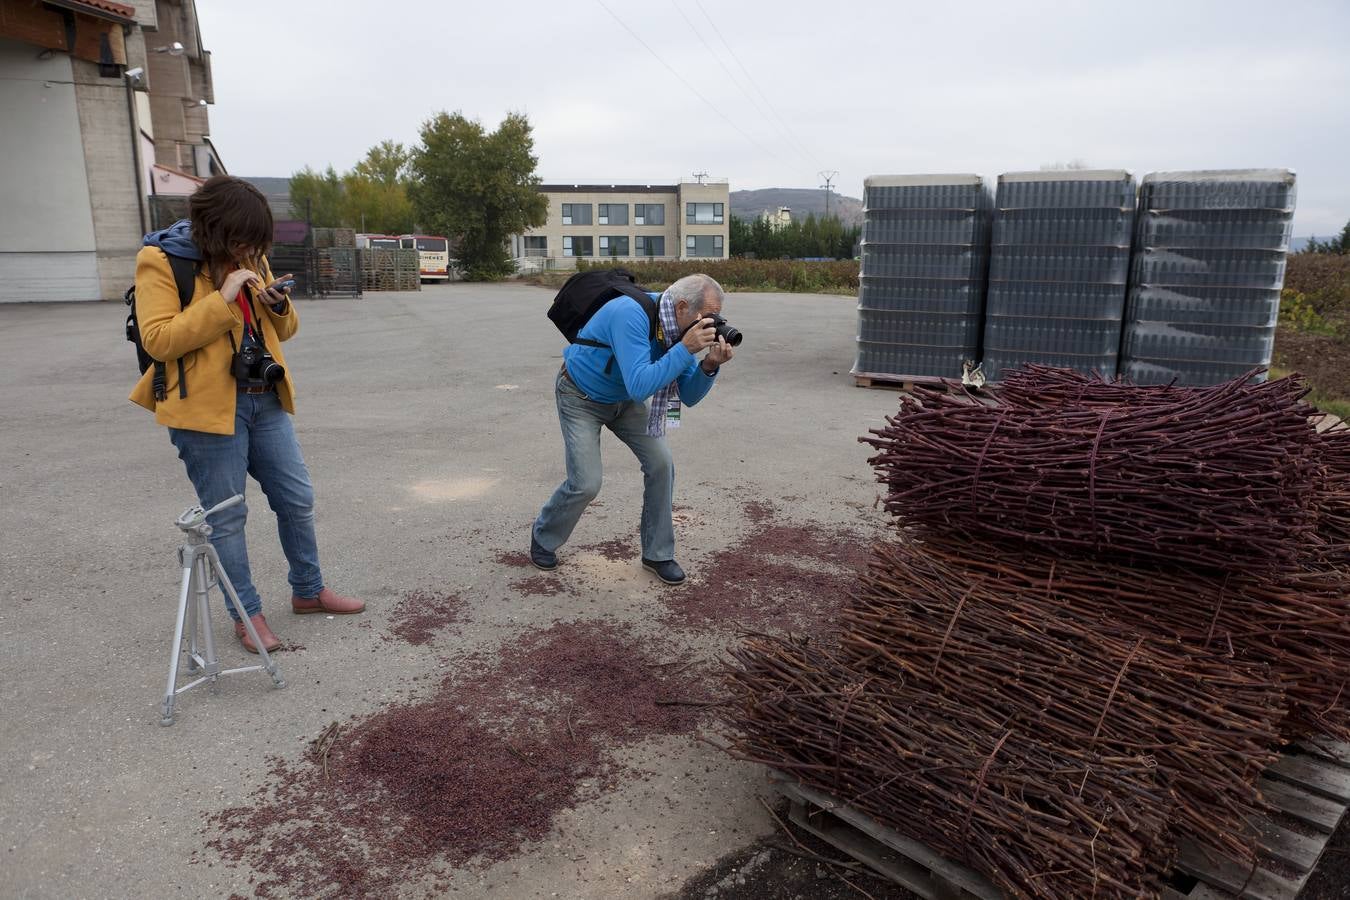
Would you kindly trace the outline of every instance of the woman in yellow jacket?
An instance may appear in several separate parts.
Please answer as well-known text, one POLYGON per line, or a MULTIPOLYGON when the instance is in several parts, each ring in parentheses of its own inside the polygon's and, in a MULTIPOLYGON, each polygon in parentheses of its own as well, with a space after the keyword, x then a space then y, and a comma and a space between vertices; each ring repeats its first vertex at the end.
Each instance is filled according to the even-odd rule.
MULTIPOLYGON (((154 366, 147 370, 131 395, 132 401, 154 412, 159 423, 166 426, 203 508, 244 492, 248 474, 257 480, 276 515, 281 544, 288 561, 293 613, 361 613, 363 602, 337 595, 323 584, 314 527, 314 494, 289 415, 294 413, 293 383, 280 346, 297 332, 298 317, 280 280, 272 283, 265 257, 271 245, 273 220, 264 196, 252 185, 227 175, 210 178, 189 200, 190 218, 146 237, 137 258, 136 312, 146 353, 165 364, 163 390, 156 391, 154 366), (196 275, 191 303, 182 307, 169 255, 195 261, 196 275)), ((211 516, 212 542, 264 646, 270 651, 281 645, 262 615, 260 597, 251 577, 245 540, 246 505, 240 504, 211 516)), ((235 610, 226 604, 245 649, 257 652, 235 610)))

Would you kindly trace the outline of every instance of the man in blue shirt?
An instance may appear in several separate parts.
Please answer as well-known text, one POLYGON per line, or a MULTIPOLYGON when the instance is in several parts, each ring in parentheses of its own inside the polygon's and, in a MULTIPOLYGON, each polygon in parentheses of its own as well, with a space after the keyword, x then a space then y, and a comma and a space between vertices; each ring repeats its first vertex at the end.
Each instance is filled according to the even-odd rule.
POLYGON ((552 570, 558 565, 556 551, 570 536, 586 506, 598 495, 602 480, 600 428, 607 427, 638 457, 644 477, 644 500, 640 527, 643 565, 668 584, 682 584, 686 575, 674 558, 672 511, 674 467, 664 430, 678 424, 680 403, 693 406, 710 391, 720 366, 733 358, 733 348, 717 335, 710 316, 720 314, 725 294, 714 278, 700 274, 679 279, 658 297, 658 335, 651 341, 649 316, 637 300, 623 295, 604 304, 576 335, 590 343, 569 344, 554 388, 564 441, 567 477, 544 506, 532 527, 530 559, 539 569, 552 570), (695 354, 709 349, 701 363, 695 354))

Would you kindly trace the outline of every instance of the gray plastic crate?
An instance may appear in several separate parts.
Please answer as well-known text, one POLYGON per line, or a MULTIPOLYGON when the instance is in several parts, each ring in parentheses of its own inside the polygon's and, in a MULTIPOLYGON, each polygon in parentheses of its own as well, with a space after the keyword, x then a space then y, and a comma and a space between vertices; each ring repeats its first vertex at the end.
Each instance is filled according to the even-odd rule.
POLYGON ((1249 210, 1142 210, 1139 217, 1139 243, 1143 249, 1246 249, 1287 251, 1292 230, 1292 214, 1281 211, 1249 210))
POLYGON ((1077 209, 1106 208, 1118 210, 1134 209, 1136 201, 1136 187, 1133 177, 1123 170, 1068 170, 1062 171, 1023 172, 1007 173, 999 176, 994 205, 1000 211, 1031 208, 1052 209, 1077 209))
POLYGON ((966 360, 974 361, 972 355, 959 348, 938 348, 859 341, 854 369, 855 373, 898 377, 903 376, 961 378, 966 360))
MULTIPOLYGON (((1157 286, 1138 286, 1131 291, 1127 307, 1127 325, 1144 322, 1183 324, 1205 324, 1270 328, 1277 324, 1282 291, 1271 289, 1215 288, 1203 287, 1172 288, 1157 286)), ((993 309, 993 296, 991 292, 989 309, 993 309)))
POLYGON ((983 355, 982 370, 987 382, 997 382, 1003 379, 1005 373, 1028 364, 1035 364, 1070 369, 1086 374, 1096 373, 1108 377, 1113 377, 1117 369, 1116 353, 1093 356, 1081 356, 1040 351, 1030 352, 1009 351, 986 348, 983 355))
POLYGON ((1142 249, 1133 256, 1132 282, 1138 285, 1203 286, 1278 290, 1282 287, 1286 268, 1286 253, 1278 250, 1206 249, 1142 249))
POLYGON ((969 348, 979 343, 982 321, 979 315, 951 315, 915 312, 882 311, 859 308, 857 340, 880 343, 907 344, 935 347, 969 348))
POLYGON ((1130 250, 1128 246, 1104 247, 1006 245, 994 247, 991 259, 989 277, 991 282, 1017 282, 1086 283, 1119 285, 1122 295, 1129 271, 1130 250))
POLYGON ((864 211, 895 209, 988 210, 989 198, 981 177, 973 174, 929 175, 885 175, 868 177, 864 183, 864 211))
POLYGON ((863 245, 861 273, 871 276, 898 276, 916 278, 947 278, 978 279, 983 272, 987 257, 983 248, 940 245, 904 245, 863 245))
POLYGON ((992 316, 985 318, 984 345, 986 355, 994 351, 1039 352, 1051 355, 1066 354, 1076 356, 1114 357, 1119 348, 1121 331, 1119 319, 1089 320, 1069 320, 1057 318, 992 316))
POLYGON ((1023 244, 1042 245, 1117 246, 1128 248, 1131 242, 1134 212, 1132 207, 1121 209, 1109 208, 1074 210, 1027 208, 1000 210, 994 223, 992 242, 995 246, 1023 244))
POLYGON ((1151 210, 1211 210, 1232 209, 1293 211, 1296 198, 1295 176, 1291 171, 1282 169, 1236 169, 1232 170, 1207 170, 1151 173, 1142 180, 1140 188, 1142 207, 1151 210))
MULTIPOLYGON (((1167 384, 1174 383, 1187 386, 1209 386, 1232 380, 1252 373, 1253 368, 1249 366, 1229 364, 1209 364, 1191 361, 1122 359, 1119 368, 1122 377, 1136 384, 1145 385, 1167 384)), ((1265 381, 1268 377, 1265 372, 1253 376, 1254 381, 1265 381)))
POLYGON ((983 306, 984 285, 974 279, 924 279, 865 275, 860 278, 859 307, 869 309, 979 315, 983 306))
POLYGON ((1263 328, 1201 324, 1174 324, 1145 322, 1133 324, 1126 330, 1123 351, 1128 359, 1186 361, 1204 363, 1253 366, 1268 365, 1272 357, 1275 334, 1275 327, 1263 328))
POLYGON ((918 210, 910 209, 888 210, 868 210, 864 217, 862 240, 864 244, 943 244, 975 247, 981 244, 982 232, 987 224, 987 217, 982 211, 962 210, 918 210))
POLYGON ((1059 284, 1035 282, 992 282, 989 286, 985 309, 988 316, 1038 316, 1068 319, 1092 319, 1115 320, 1118 329, 1125 305, 1126 295, 1119 284, 1059 284))

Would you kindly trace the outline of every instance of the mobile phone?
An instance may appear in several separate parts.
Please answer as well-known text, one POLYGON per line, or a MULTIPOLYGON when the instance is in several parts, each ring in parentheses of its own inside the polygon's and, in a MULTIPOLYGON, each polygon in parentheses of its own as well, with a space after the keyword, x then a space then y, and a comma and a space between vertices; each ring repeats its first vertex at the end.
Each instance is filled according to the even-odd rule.
POLYGON ((279 291, 286 291, 294 287, 297 282, 293 279, 288 279, 286 280, 275 283, 269 286, 269 289, 279 291))

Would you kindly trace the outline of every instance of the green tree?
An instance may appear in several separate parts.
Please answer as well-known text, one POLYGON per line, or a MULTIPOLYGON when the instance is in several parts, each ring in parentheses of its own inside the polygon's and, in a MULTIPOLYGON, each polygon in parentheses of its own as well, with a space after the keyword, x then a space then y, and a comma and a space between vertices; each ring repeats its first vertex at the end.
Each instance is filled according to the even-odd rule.
POLYGON ((351 171, 339 176, 331 165, 322 174, 308 167, 291 175, 291 215, 301 219, 308 218, 315 227, 348 227, 365 232, 398 234, 410 232, 415 229, 415 214, 408 193, 408 162, 411 154, 400 143, 385 141, 369 149, 365 158, 356 164, 351 171))
POLYGON ((411 154, 401 143, 387 140, 370 148, 365 158, 354 166, 352 174, 386 185, 406 183, 411 154))
POLYGON ((851 259, 854 255, 854 248, 862 234, 859 226, 847 226, 837 217, 818 218, 813 214, 808 214, 805 219, 795 220, 785 227, 774 229, 762 216, 746 221, 733 216, 729 226, 732 254, 740 256, 751 254, 762 259, 795 258, 818 258, 851 259))
POLYGON ((291 214, 297 219, 307 220, 317 227, 337 227, 343 225, 343 184, 331 164, 324 173, 320 173, 307 166, 291 176, 290 183, 291 214))
POLYGON ((1341 254, 1350 253, 1350 221, 1348 221, 1339 236, 1325 241, 1319 241, 1314 237, 1310 239, 1304 252, 1335 254, 1341 254))
POLYGON ((547 199, 536 190, 540 180, 535 174, 537 158, 533 153, 532 128, 524 114, 510 113, 494 132, 487 132, 481 124, 460 114, 441 112, 422 125, 420 146, 412 150, 410 193, 420 224, 430 230, 458 240, 458 255, 469 280, 494 280, 512 273, 513 268, 507 250, 508 237, 547 222, 547 199))

